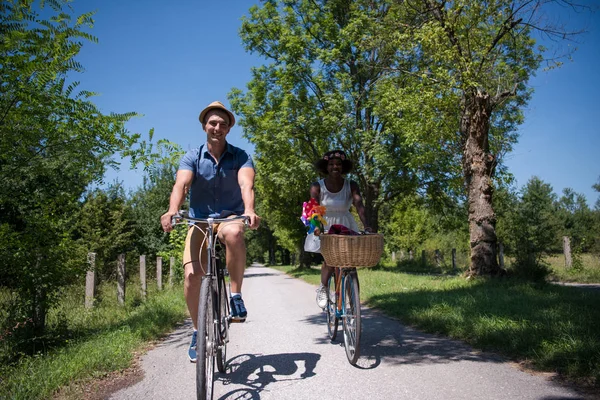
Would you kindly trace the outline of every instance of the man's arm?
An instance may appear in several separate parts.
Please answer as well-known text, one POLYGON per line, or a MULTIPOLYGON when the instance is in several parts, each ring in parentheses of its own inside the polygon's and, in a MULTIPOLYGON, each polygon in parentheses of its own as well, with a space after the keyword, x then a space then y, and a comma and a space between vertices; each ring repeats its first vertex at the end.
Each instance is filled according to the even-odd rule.
POLYGON ((260 218, 256 215, 254 207, 255 207, 255 199, 254 186, 255 172, 253 168, 245 167, 238 170, 238 183, 240 187, 244 206, 244 214, 250 218, 249 225, 251 229, 257 229, 260 223, 260 218))
POLYGON ((161 224, 165 232, 169 232, 173 229, 171 225, 171 219, 178 211, 186 197, 193 180, 194 173, 190 170, 178 170, 175 183, 170 197, 169 208, 167 212, 161 216, 161 224))

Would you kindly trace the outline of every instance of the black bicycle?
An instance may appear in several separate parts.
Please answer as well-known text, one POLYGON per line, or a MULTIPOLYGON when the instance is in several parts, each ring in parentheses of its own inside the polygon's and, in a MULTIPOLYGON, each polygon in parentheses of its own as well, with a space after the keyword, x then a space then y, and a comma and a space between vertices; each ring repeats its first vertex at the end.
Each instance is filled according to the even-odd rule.
POLYGON ((197 399, 212 399, 215 374, 214 368, 216 359, 217 370, 222 373, 226 373, 226 348, 229 341, 229 325, 232 321, 226 282, 227 272, 224 261, 224 248, 214 233, 215 224, 240 220, 248 224, 248 216, 238 216, 230 218, 198 218, 190 217, 186 211, 179 211, 178 215, 174 216, 172 220, 172 225, 188 222, 193 223, 195 228, 201 229, 196 223, 206 224, 205 240, 207 240, 207 269, 201 283, 197 323, 198 327, 197 346, 196 350, 198 355, 196 367, 197 399))

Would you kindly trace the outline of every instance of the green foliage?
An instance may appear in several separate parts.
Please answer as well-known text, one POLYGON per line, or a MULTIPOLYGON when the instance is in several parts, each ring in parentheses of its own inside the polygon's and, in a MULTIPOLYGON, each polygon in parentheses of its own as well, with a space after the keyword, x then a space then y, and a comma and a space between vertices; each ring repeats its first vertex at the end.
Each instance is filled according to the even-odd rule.
MULTIPOLYGON (((163 266, 167 265, 173 257, 175 262, 175 280, 180 282, 183 278, 182 257, 187 231, 184 226, 179 226, 168 235, 163 231, 160 222, 160 218, 167 210, 172 189, 175 182, 176 171, 179 160, 183 154, 181 147, 175 144, 162 140, 158 141, 156 147, 151 142, 143 142, 141 146, 144 150, 133 163, 142 164, 145 172, 143 184, 132 193, 129 201, 136 227, 136 248, 138 252, 152 258, 159 256, 163 258, 163 266)), ((187 204, 183 204, 182 208, 187 208, 187 204)))
MULTIPOLYGON (((130 203, 133 210, 133 214, 139 234, 138 241, 138 250, 141 254, 145 254, 153 256, 160 253, 166 255, 173 247, 176 243, 169 244, 170 239, 168 235, 163 232, 160 222, 160 217, 167 211, 170 196, 175 180, 176 168, 175 164, 165 164, 153 166, 153 172, 145 177, 143 185, 132 193, 130 203)), ((177 254, 177 259, 181 258, 181 254, 177 254)))
POLYGON ((513 232, 510 244, 516 258, 515 267, 515 272, 519 275, 536 280, 544 279, 548 275, 549 270, 543 259, 551 250, 555 244, 559 227, 559 221, 556 215, 555 196, 550 185, 545 183, 537 177, 532 177, 523 190, 520 201, 513 216, 512 226, 513 232))
POLYGON ((133 218, 133 210, 126 201, 126 197, 122 186, 118 183, 105 190, 97 189, 87 194, 78 215, 75 227, 75 235, 86 253, 96 253, 95 263, 98 279, 116 279, 116 262, 118 255, 129 252, 135 249, 136 241, 139 235, 135 228, 136 222, 133 218))
POLYGON ((2 282, 20 294, 22 315, 33 319, 33 325, 38 334, 44 330, 46 312, 53 302, 58 289, 78 278, 86 266, 71 234, 80 199, 89 183, 101 181, 106 167, 115 164, 112 154, 133 147, 139 136, 130 134, 123 126, 133 113, 103 115, 88 98, 94 94, 86 91, 76 92, 77 82, 70 83, 74 73, 84 70, 75 58, 85 41, 97 41, 86 31, 93 26, 92 12, 73 18, 67 1, 40 2, 39 9, 31 1, 9 0, 0 4, 0 30, 3 36, 0 45, 0 146, 0 241, 7 244, 0 253, 0 275, 2 282))
POLYGON ((292 252, 301 247, 305 232, 299 218, 303 201, 308 200, 309 185, 319 177, 311 164, 327 150, 341 147, 357 164, 353 177, 361 188, 371 226, 377 228, 378 211, 383 202, 415 189, 415 175, 407 166, 409 158, 404 155, 412 150, 404 145, 403 133, 386 130, 387 114, 375 110, 379 100, 376 88, 381 77, 397 68, 403 61, 386 39, 395 33, 388 27, 397 16, 386 1, 329 2, 304 0, 291 2, 265 2, 251 8, 249 17, 244 18, 240 34, 247 49, 265 58, 270 64, 254 68, 246 92, 236 89, 229 94, 231 105, 240 118, 246 137, 254 144, 257 169, 257 197, 264 201, 264 215, 281 245, 292 252))
POLYGON ((430 211, 422 201, 415 197, 407 197, 394 206, 389 220, 385 225, 386 247, 391 251, 396 251, 402 249, 415 251, 418 248, 429 238, 435 234, 437 230, 436 216, 430 211))
POLYGON ((247 264, 251 264, 252 262, 267 263, 272 263, 273 261, 270 253, 275 251, 275 243, 276 241, 272 231, 266 222, 262 220, 261 224, 257 230, 248 230, 245 234, 247 253, 247 264))
MULTIPOLYGON (((596 232, 596 236, 593 238, 593 242, 591 246, 591 251, 600 257, 600 197, 599 197, 594 207, 593 218, 593 231, 596 232)), ((597 183, 592 186, 594 190, 600 193, 600 178, 599 176, 597 183)))
MULTIPOLYGON (((575 192, 569 188, 565 188, 561 197, 557 203, 557 209, 558 217, 561 222, 561 227, 558 240, 559 244, 562 236, 569 236, 572 248, 578 252, 586 252, 590 250, 595 238, 599 236, 597 231, 594 231, 594 221, 593 212, 588 206, 584 196, 575 192)), ((558 247, 557 251, 562 250, 558 247)))

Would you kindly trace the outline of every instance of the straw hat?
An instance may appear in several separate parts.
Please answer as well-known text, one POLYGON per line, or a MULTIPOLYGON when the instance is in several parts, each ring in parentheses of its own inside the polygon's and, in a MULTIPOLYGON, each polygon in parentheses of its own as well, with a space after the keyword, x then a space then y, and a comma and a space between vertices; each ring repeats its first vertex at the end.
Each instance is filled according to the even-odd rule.
POLYGON ((207 107, 203 109, 199 115, 199 120, 202 125, 206 124, 205 123, 205 118, 208 111, 215 109, 219 109, 224 111, 225 112, 226 112, 229 117, 229 126, 232 127, 235 125, 235 118, 232 112, 227 109, 222 103, 218 101, 213 101, 215 102, 210 103, 207 107))

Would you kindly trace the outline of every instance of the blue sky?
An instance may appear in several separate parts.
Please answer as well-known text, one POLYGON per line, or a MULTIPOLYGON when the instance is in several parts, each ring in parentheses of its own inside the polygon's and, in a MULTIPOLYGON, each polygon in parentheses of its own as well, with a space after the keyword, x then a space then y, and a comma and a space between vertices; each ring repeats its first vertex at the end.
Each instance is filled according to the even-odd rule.
MULTIPOLYGON (((84 88, 101 94, 93 100, 103 112, 120 112, 135 111, 145 116, 131 120, 127 126, 130 131, 144 134, 155 127, 155 138, 166 138, 188 149, 203 143, 206 137, 197 119, 200 109, 216 99, 228 105, 226 95, 234 86, 243 90, 250 79, 250 68, 261 63, 260 59, 246 52, 238 35, 240 19, 256 1, 234 0, 220 2, 184 0, 175 2, 148 0, 76 0, 74 4, 77 12, 96 10, 93 33, 99 40, 98 44, 85 44, 78 59, 86 67, 86 72, 76 77, 84 88)), ((579 37, 572 63, 567 61, 562 68, 540 73, 529 82, 536 91, 525 112, 526 121, 519 129, 521 137, 513 152, 504 157, 520 188, 534 175, 551 184, 557 196, 567 187, 585 195, 591 207, 600 196, 591 187, 600 178, 600 129, 595 122, 600 115, 600 75, 596 70, 600 62, 600 13, 575 16, 570 20, 571 26, 584 25, 589 32, 579 37)), ((119 172, 111 171, 106 175, 106 181, 121 180, 127 188, 135 188, 142 183, 142 171, 129 171, 126 162, 119 172)), ((252 147, 243 137, 237 124, 229 134, 229 142, 252 152, 252 147)))

